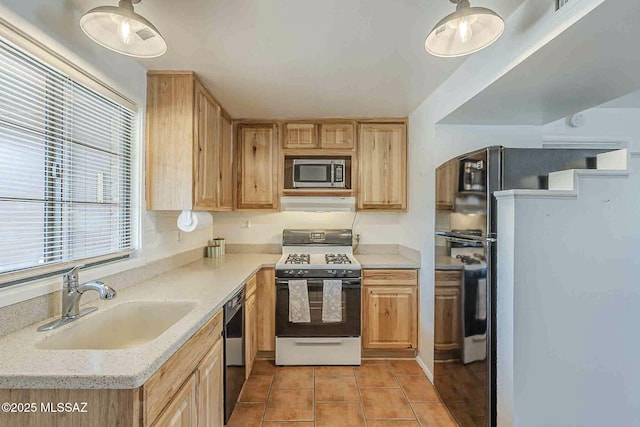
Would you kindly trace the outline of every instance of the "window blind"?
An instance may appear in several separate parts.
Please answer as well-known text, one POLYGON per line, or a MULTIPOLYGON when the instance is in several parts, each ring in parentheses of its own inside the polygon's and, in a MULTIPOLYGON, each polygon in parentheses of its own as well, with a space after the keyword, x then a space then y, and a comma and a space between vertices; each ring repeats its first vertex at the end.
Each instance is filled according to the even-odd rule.
POLYGON ((135 135, 136 112, 85 86, 0 37, 0 282, 16 272, 26 271, 35 275, 75 261, 121 257, 133 252, 132 189, 132 147, 135 135))

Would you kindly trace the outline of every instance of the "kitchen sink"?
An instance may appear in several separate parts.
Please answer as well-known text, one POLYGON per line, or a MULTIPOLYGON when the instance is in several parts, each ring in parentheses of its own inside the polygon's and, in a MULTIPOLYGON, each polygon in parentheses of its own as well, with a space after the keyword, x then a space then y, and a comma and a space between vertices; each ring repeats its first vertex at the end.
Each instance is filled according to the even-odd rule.
POLYGON ((73 326, 56 333, 37 344, 36 348, 51 350, 111 350, 126 349, 142 345, 154 340, 176 323, 195 307, 196 303, 188 301, 176 302, 147 302, 126 302, 84 318, 75 321, 73 326))

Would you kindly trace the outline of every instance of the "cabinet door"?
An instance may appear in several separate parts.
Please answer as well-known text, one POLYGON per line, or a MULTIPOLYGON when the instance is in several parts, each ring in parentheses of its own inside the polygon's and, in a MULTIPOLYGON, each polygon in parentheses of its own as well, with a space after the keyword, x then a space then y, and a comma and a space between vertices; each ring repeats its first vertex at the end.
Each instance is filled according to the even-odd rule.
POLYGON ((196 391, 196 381, 195 374, 192 374, 166 407, 153 425, 153 427, 198 427, 198 422, 196 391))
POLYGON ((289 149, 298 148, 318 148, 317 139, 316 126, 313 124, 293 124, 285 124, 284 147, 289 149))
POLYGON ((456 195, 458 188, 458 160, 454 160, 438 168, 436 172, 436 203, 438 209, 451 210, 454 208, 456 195))
POLYGON ((227 210, 229 211, 233 209, 233 149, 232 126, 232 121, 224 115, 220 115, 220 132, 219 165, 218 190, 219 188, 218 206, 219 210, 227 210))
POLYGON ((417 286, 364 286, 363 320, 363 348, 368 349, 417 349, 417 286))
POLYGON ((245 328, 244 332, 245 342, 245 377, 248 379, 252 370, 254 361, 257 353, 257 321, 256 298, 254 293, 245 302, 245 328))
POLYGON ((237 153, 238 157, 237 208, 244 209, 277 210, 278 206, 277 170, 278 154, 276 131, 274 126, 258 127, 243 126, 239 128, 238 148, 237 153))
POLYGON ((222 427, 224 423, 224 405, 223 374, 224 370, 223 345, 222 339, 218 339, 209 353, 205 357, 200 364, 197 370, 198 378, 197 396, 198 408, 198 421, 200 426, 215 427, 222 427))
POLYGON ((450 350, 461 349, 461 292, 459 287, 440 287, 436 286, 435 290, 434 313, 435 324, 434 335, 434 349, 443 351, 450 350))
POLYGON ((325 149, 354 149, 354 124, 322 124, 320 135, 321 147, 325 149))
POLYGON ((406 128, 405 124, 368 124, 360 126, 360 132, 358 150, 359 182, 357 203, 360 210, 401 211, 407 208, 406 196, 407 192, 406 173, 406 159, 407 153, 406 128))
POLYGON ((258 340, 257 347, 258 351, 275 351, 275 272, 273 268, 265 268, 260 271, 257 276, 257 292, 258 332, 258 340))
POLYGON ((200 85, 196 83, 196 146, 194 163, 195 167, 194 186, 194 208, 201 210, 215 209, 218 205, 218 187, 219 165, 218 159, 219 143, 219 127, 220 107, 211 100, 200 85))

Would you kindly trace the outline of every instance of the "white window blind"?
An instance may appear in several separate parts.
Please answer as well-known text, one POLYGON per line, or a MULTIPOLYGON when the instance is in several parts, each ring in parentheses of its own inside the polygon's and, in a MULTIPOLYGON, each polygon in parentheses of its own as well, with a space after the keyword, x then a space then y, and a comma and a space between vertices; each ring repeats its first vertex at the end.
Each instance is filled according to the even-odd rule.
POLYGON ((36 275, 63 268, 65 264, 80 260, 89 262, 125 256, 133 251, 132 224, 132 146, 135 133, 136 113, 76 81, 0 37, 0 284, 21 271, 36 275))

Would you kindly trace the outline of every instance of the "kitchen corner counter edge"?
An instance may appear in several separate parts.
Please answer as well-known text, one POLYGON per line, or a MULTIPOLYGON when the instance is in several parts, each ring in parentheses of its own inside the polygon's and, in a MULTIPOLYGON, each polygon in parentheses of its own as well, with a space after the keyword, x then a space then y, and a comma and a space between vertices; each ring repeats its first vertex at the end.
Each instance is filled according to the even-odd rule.
POLYGON ((419 269, 421 268, 419 260, 415 260, 398 254, 354 254, 355 257, 361 265, 363 269, 419 269))
POLYGON ((62 328, 44 333, 37 331, 38 325, 51 320, 51 318, 0 338, 0 389, 134 389, 141 386, 190 338, 223 307, 224 303, 238 291, 250 277, 263 268, 273 268, 280 255, 270 254, 228 254, 218 258, 204 258, 125 289, 118 293, 118 299, 110 301, 92 301, 87 305, 96 306, 100 309, 87 317, 106 311, 119 304, 141 301, 189 301, 195 303, 195 307, 157 339, 141 346, 120 350, 44 350, 36 347, 39 342, 69 327, 73 327, 75 322, 62 328))
POLYGON ((453 258, 449 256, 436 256, 435 265, 435 270, 463 270, 464 264, 458 260, 453 258))

